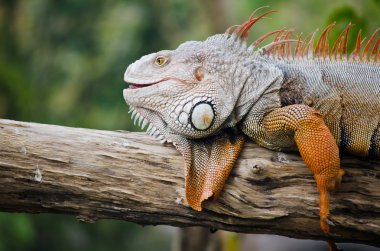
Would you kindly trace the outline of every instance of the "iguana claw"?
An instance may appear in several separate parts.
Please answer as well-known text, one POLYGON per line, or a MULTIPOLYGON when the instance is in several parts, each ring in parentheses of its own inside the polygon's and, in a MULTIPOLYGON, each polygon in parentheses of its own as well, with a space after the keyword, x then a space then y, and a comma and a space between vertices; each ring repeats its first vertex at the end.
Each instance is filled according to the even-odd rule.
POLYGON ((328 217, 324 217, 326 218, 323 218, 323 221, 330 226, 335 226, 335 225, 332 220, 331 221, 328 217))

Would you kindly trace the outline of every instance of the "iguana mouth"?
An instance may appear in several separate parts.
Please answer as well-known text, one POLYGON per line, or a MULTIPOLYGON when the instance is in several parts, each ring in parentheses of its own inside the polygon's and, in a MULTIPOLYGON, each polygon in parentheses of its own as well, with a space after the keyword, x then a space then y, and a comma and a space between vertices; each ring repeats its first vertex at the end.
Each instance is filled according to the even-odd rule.
POLYGON ((163 79, 162 79, 158 81, 150 83, 135 83, 127 81, 126 81, 128 85, 129 89, 136 89, 143 88, 158 84, 165 81, 169 80, 171 78, 165 78, 163 79))
POLYGON ((158 83, 144 84, 135 84, 129 83, 128 82, 129 86, 128 85, 129 89, 135 89, 147 87, 158 83))
POLYGON ((127 80, 129 79, 124 79, 124 80, 128 85, 129 88, 127 89, 136 89, 143 88, 151 86, 164 82, 171 80, 178 81, 184 83, 188 83, 189 81, 178 79, 180 78, 170 77, 166 77, 154 82, 149 83, 145 82, 146 83, 140 83, 129 81, 127 80))

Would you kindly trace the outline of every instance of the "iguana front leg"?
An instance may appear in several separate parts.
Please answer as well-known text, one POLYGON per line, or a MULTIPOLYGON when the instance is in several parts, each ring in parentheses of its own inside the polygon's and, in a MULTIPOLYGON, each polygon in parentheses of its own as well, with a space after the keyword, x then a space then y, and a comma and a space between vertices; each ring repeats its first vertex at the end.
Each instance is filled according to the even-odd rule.
POLYGON ((340 184, 342 175, 345 173, 340 167, 339 150, 335 140, 324 122, 320 113, 313 108, 303 105, 291 105, 281 108, 277 108, 264 117, 263 122, 263 127, 266 134, 271 141, 273 141, 278 138, 283 138, 285 134, 294 138, 302 158, 313 173, 319 190, 320 221, 320 225, 323 231, 329 233, 329 202, 330 192, 336 188, 340 184))
POLYGON ((242 134, 228 128, 221 133, 207 138, 197 139, 183 139, 178 142, 177 147, 184 157, 186 166, 185 182, 186 192, 186 197, 189 204, 192 208, 198 211, 202 211, 202 202, 211 197, 216 198, 222 189, 243 146, 244 141, 244 137, 242 134))

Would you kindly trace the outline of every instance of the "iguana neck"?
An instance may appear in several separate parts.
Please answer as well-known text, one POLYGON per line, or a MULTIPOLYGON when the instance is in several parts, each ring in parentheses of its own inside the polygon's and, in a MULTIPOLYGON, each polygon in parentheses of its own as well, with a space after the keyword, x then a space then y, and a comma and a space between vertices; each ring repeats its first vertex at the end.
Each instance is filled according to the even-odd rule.
MULTIPOLYGON (((241 81, 242 85, 239 93, 235 93, 232 95, 239 95, 234 109, 226 123, 231 127, 240 122, 263 96, 271 96, 271 94, 277 95, 284 81, 284 73, 279 67, 274 64, 267 61, 267 59, 263 60, 256 60, 248 59, 247 61, 239 63, 240 70, 236 70, 231 81, 241 81), (243 79, 236 74, 240 72, 248 72, 243 79)), ((279 101, 276 103, 280 104, 279 101)))

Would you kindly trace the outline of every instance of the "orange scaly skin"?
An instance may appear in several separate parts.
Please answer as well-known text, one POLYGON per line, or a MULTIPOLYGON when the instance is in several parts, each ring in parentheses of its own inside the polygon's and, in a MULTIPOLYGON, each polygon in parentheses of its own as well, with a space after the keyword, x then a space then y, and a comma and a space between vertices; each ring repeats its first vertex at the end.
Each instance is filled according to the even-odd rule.
POLYGON ((313 173, 319 190, 320 196, 319 202, 320 206, 320 224, 323 231, 329 233, 328 219, 329 213, 329 199, 330 191, 334 190, 340 183, 344 172, 340 167, 339 150, 334 138, 325 124, 321 115, 315 109, 302 105, 292 105, 276 109, 264 117, 263 125, 269 138, 276 138, 282 134, 294 134, 294 138, 302 158, 313 173))
POLYGON ((244 135, 235 135, 232 133, 226 133, 226 134, 212 138, 206 141, 194 141, 192 145, 189 145, 188 154, 184 155, 187 170, 185 179, 186 189, 186 197, 189 204, 194 209, 198 211, 202 210, 201 202, 211 197, 217 198, 227 179, 243 146, 244 140, 244 135), (207 166, 210 168, 195 168, 193 167, 207 166))

